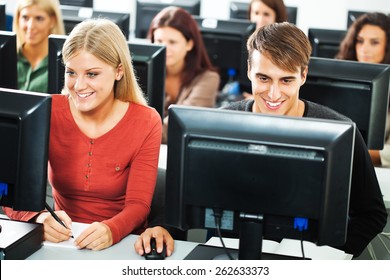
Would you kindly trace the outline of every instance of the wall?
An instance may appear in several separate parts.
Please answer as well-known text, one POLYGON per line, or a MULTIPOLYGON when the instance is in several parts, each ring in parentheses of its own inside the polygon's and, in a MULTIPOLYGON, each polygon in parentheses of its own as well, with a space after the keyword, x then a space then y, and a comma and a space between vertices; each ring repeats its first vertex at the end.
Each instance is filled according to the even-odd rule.
MULTIPOLYGON (((377 11, 388 13, 390 13, 390 5, 388 0, 328 0, 324 1, 314 0, 284 0, 286 6, 293 6, 298 7, 297 24, 305 33, 309 27, 317 28, 340 29, 345 29, 347 25, 347 14, 348 10, 377 11)), ((206 17, 229 18, 229 4, 232 0, 226 0, 210 1, 202 0, 201 5, 201 10, 202 16, 206 17)), ((250 0, 235 0, 233 1, 248 2, 250 0)))
MULTIPOLYGON (((345 29, 347 25, 347 10, 378 11, 390 13, 390 7, 389 0, 325 0, 321 1, 317 0, 284 0, 286 5, 298 7, 297 24, 305 33, 309 27, 316 28, 341 29, 345 29)), ((129 1, 119 0, 94 0, 94 8, 97 10, 103 10, 117 12, 129 11, 131 19, 131 30, 133 30, 135 23, 135 14, 136 0, 129 1)), ((201 0, 201 17, 210 17, 222 19, 229 19, 229 4, 232 0, 201 0)), ((12 14, 15 6, 15 0, 6 0, 7 6, 7 13, 12 14)), ((242 2, 249 2, 249 0, 234 0, 242 2)))
MULTIPOLYGON (((390 5, 388 0, 328 0, 324 1, 314 0, 284 0, 286 5, 298 7, 297 24, 305 33, 309 27, 317 28, 340 29, 345 29, 347 25, 347 10, 378 11, 390 13, 390 5)), ((210 17, 222 19, 229 19, 229 4, 232 0, 201 0, 201 17, 210 17)), ((119 11, 129 10, 131 14, 131 24, 134 28, 135 22, 135 0, 131 1, 115 0, 94 0, 96 9, 100 10, 119 11)), ((236 0, 234 1, 249 2, 249 0, 236 0)))

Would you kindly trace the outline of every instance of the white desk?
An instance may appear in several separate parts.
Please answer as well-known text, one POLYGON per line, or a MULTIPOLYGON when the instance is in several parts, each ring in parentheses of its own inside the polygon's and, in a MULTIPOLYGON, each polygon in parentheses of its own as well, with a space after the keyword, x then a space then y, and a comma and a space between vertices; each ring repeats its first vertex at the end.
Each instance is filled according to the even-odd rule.
POLYGON ((378 181, 382 192, 385 205, 387 209, 390 209, 390 168, 382 168, 376 167, 375 169, 378 181))
MULTIPOLYGON (((26 259, 31 260, 130 260, 144 260, 144 257, 138 255, 134 249, 134 243, 138 237, 138 235, 129 235, 118 243, 110 247, 100 251, 93 251, 86 249, 79 250, 71 248, 65 248, 49 246, 44 246, 26 259)), ((165 258, 168 260, 182 260, 187 254, 193 250, 198 243, 182 241, 175 241, 175 250, 171 257, 165 258)))

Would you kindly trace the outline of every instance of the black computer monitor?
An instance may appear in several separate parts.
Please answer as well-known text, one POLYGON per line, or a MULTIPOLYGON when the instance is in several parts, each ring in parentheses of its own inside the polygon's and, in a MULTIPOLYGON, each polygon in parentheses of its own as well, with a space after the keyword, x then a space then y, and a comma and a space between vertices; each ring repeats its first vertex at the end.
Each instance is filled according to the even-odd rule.
POLYGON ((61 93, 64 86, 64 80, 65 70, 64 65, 62 59, 62 51, 63 45, 68 35, 64 35, 50 34, 48 42, 49 46, 48 55, 48 93, 53 94, 61 93))
POLYGON ((166 179, 166 224, 184 230, 192 228, 215 228, 217 223, 225 231, 239 231, 240 240, 239 259, 261 259, 261 238, 274 239, 287 238, 309 240, 319 245, 340 246, 345 243, 347 226, 352 163, 354 144, 355 124, 351 122, 343 122, 318 119, 289 117, 217 109, 188 107, 175 105, 169 108, 168 145, 166 179), (302 232, 294 228, 294 223, 307 223, 307 229, 302 232), (220 217, 221 222, 215 223, 215 217, 220 217))
POLYGON ((173 6, 180 7, 186 10, 193 15, 200 15, 200 0, 172 0, 168 1, 164 0, 137 0, 136 7, 136 16, 135 37, 140 38, 146 38, 151 22, 157 13, 161 11, 164 7, 173 6))
POLYGON ((373 64, 351 61, 311 57, 309 64, 309 68, 306 83, 300 88, 300 97, 327 106, 352 119, 361 133, 369 149, 382 149, 384 144, 386 119, 388 111, 390 65, 380 64, 373 64))
POLYGON ((0 3, 0 30, 6 30, 6 4, 4 3, 0 3))
POLYGON ((357 21, 355 20, 364 14, 368 12, 364 11, 361 11, 349 10, 347 14, 347 29, 351 26, 354 21, 357 21))
POLYGON ((47 94, 36 93, 0 88, 0 172, 1 196, 0 205, 4 206, 11 207, 15 210, 36 211, 41 211, 45 209, 47 181, 48 153, 50 123, 51 103, 51 96, 47 94))
POLYGON ((78 7, 65 6, 61 6, 61 10, 63 18, 65 29, 66 34, 69 34, 76 25, 82 21, 88 18, 105 18, 110 20, 116 23, 120 28, 124 34, 127 39, 129 38, 130 22, 130 13, 119 13, 113 12, 97 11, 90 8, 81 9, 78 7))
POLYGON ((15 89, 17 89, 17 56, 16 37, 16 33, 7 31, 0 31, 0 87, 15 89))
POLYGON ((220 89, 228 80, 228 71, 230 68, 234 68, 237 74, 238 80, 243 90, 251 92, 250 82, 247 76, 247 57, 248 57, 246 45, 248 37, 252 34, 256 27, 255 24, 245 20, 236 19, 226 20, 221 20, 210 18, 203 18, 195 15, 194 18, 197 22, 199 27, 210 59, 212 64, 219 69, 219 73, 221 77, 220 89))
MULTIPOLYGON (((129 49, 132 57, 132 61, 135 73, 141 87, 150 106, 156 109, 163 119, 164 113, 165 87, 165 70, 166 48, 165 46, 148 43, 128 43, 129 49)), ((61 92, 64 86, 64 74, 65 70, 62 59, 62 48, 67 36, 65 35, 49 35, 49 44, 48 65, 49 70, 48 92, 52 94, 61 92)))
POLYGON ((347 30, 336 30, 326 29, 308 28, 308 37, 312 47, 312 52, 311 56, 315 57, 334 58, 336 55, 338 53, 341 41, 343 40, 346 34, 347 30))
POLYGON ((149 43, 129 43, 129 49, 132 57, 135 74, 148 102, 151 107, 155 108, 162 118, 164 117, 165 85, 166 69, 166 47, 162 45, 158 45, 149 43))
MULTIPOLYGON (((248 19, 248 15, 249 3, 247 2, 240 2, 232 1, 229 6, 230 14, 230 18, 233 19, 248 19)), ((286 6, 287 14, 287 21, 291 23, 296 24, 297 20, 297 17, 298 7, 286 6)))
POLYGON ((73 6, 82 7, 86 7, 93 8, 93 0, 59 0, 60 4, 60 5, 73 6))

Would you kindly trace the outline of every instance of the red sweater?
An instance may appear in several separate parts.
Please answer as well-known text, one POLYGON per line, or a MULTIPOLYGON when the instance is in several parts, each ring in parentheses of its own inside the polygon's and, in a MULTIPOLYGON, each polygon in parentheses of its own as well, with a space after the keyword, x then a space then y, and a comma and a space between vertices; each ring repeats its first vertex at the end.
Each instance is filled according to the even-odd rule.
MULTIPOLYGON (((55 210, 63 210, 76 222, 91 223, 95 221, 103 222, 111 228, 114 245, 131 232, 139 233, 145 226, 151 203, 157 176, 159 151, 161 140, 161 119, 157 112, 149 107, 131 103, 127 112, 123 118, 115 127, 105 134, 95 139, 91 139, 81 132, 72 117, 66 95, 53 95, 51 119, 49 153, 49 181, 52 186, 55 205, 55 210)), ((25 220, 31 219, 37 213, 27 212, 16 212, 6 208, 6 214, 14 219, 25 220)))

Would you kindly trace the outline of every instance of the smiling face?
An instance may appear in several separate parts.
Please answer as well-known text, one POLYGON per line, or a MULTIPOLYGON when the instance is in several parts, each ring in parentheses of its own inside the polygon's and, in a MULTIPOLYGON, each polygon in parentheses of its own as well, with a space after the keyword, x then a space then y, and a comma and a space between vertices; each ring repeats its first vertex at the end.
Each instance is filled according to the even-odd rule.
POLYGON ((265 4, 261 1, 253 1, 251 5, 250 17, 250 21, 256 23, 256 28, 260 28, 261 27, 275 22, 276 20, 276 12, 271 8, 265 4))
POLYGON ((51 30, 54 26, 55 22, 54 17, 52 17, 47 13, 36 5, 32 5, 21 9, 19 19, 18 17, 19 28, 23 35, 24 39, 24 43, 33 46, 41 44, 47 44, 48 40, 48 36, 51 34, 51 30))
POLYGON ((111 107, 114 101, 114 84, 116 80, 120 80, 123 74, 121 67, 115 68, 104 62, 88 52, 84 50, 83 49, 65 63, 65 86, 70 95, 72 103, 75 109, 83 114, 92 114, 98 112, 102 109, 111 107))
POLYGON ((355 48, 356 48, 357 61, 361 62, 376 63, 380 63, 384 60, 386 49, 386 35, 385 31, 378 26, 374 25, 366 24, 361 29, 357 36, 355 48))
POLYGON ((282 69, 277 66, 263 54, 256 50, 252 52, 251 61, 248 70, 248 77, 251 81, 252 85, 252 92, 255 101, 252 110, 253 112, 280 115, 296 116, 298 117, 303 116, 304 108, 303 102, 299 100, 299 90, 306 80, 307 68, 301 73, 299 66, 295 72, 290 72, 282 69))
POLYGON ((167 68, 182 69, 184 66, 186 54, 192 49, 193 45, 193 41, 191 40, 187 41, 181 32, 174 28, 166 26, 158 28, 154 31, 154 42, 160 44, 166 45, 166 64, 167 68))

